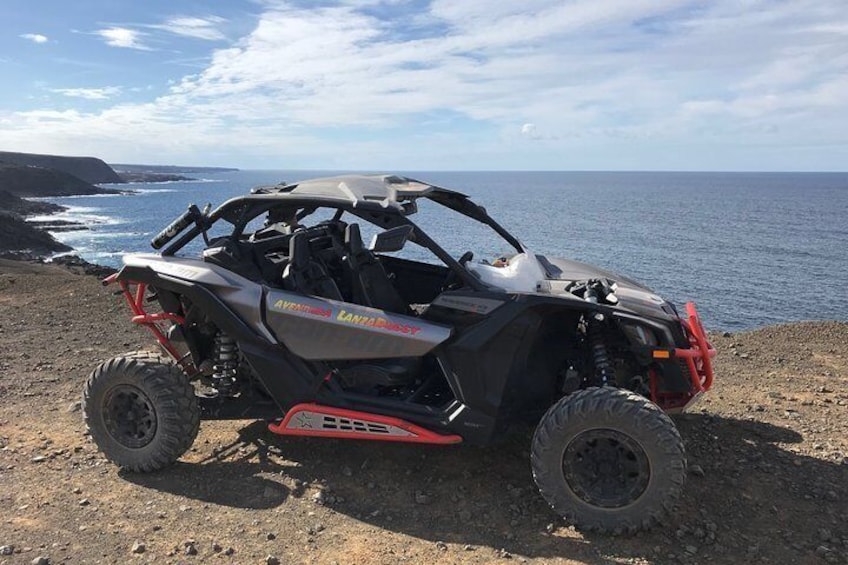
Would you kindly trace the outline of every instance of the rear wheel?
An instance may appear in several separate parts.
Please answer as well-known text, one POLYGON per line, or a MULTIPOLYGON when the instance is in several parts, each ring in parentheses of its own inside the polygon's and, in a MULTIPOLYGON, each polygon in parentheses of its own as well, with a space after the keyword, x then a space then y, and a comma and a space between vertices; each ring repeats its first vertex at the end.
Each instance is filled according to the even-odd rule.
POLYGON ((133 352, 104 362, 91 373, 86 383, 83 395, 84 418, 89 431, 96 444, 111 461, 131 471, 146 472, 160 469, 174 462, 191 446, 199 430, 200 413, 193 388, 182 371, 162 356, 146 352, 133 352))
POLYGON ((534 478, 543 496, 553 508, 569 522, 584 529, 609 533, 630 533, 650 527, 672 510, 681 493, 686 473, 686 459, 682 440, 673 422, 662 410, 645 398, 625 390, 605 387, 581 390, 561 400, 547 411, 539 424, 533 438, 531 460, 534 478))

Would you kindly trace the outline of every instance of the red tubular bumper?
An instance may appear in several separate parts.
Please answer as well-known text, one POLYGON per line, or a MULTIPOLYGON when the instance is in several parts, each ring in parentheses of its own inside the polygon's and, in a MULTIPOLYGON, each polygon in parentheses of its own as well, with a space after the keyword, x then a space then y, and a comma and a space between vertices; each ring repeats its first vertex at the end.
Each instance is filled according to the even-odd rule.
MULTIPOLYGON (((143 325, 149 329, 159 344, 179 363, 182 358, 164 332, 157 324, 161 322, 172 322, 178 324, 184 323, 183 317, 175 314, 165 312, 159 313, 147 313, 144 307, 144 301, 147 284, 121 280, 117 283, 121 286, 121 293, 124 297, 133 314, 131 321, 136 324, 143 325), (136 285, 135 292, 131 288, 132 283, 136 285)), ((104 286, 117 282, 117 273, 102 280, 104 286)))
POLYGON ((685 363, 688 368, 692 383, 692 394, 699 394, 705 392, 711 388, 713 380, 712 358, 716 355, 716 351, 707 340, 706 334, 694 303, 690 302, 684 305, 689 319, 681 321, 690 343, 690 348, 677 348, 674 352, 675 357, 685 363))

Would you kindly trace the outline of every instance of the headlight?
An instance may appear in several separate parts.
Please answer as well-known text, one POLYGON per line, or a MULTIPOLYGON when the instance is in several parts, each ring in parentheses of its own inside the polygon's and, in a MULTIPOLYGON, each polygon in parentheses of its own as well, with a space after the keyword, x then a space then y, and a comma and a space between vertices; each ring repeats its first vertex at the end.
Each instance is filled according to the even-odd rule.
POLYGON ((631 343, 642 346, 647 346, 652 347, 658 345, 658 341, 656 335, 653 330, 642 325, 628 324, 622 324, 622 328, 625 334, 631 343))

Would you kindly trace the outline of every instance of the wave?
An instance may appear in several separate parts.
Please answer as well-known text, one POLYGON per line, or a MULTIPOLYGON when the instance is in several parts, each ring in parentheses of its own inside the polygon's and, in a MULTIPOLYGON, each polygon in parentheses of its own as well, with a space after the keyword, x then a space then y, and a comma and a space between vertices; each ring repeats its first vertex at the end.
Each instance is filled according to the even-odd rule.
POLYGON ((179 191, 172 189, 136 189, 136 192, 143 195, 144 194, 172 193, 179 191))
POLYGON ((126 192, 115 193, 95 194, 67 195, 63 196, 33 197, 28 197, 27 200, 39 201, 43 200, 48 201, 60 201, 85 198, 106 198, 127 196, 131 196, 135 194, 136 190, 128 191, 126 192))
POLYGON ((101 213, 101 209, 96 207, 76 206, 67 206, 66 210, 55 214, 31 216, 27 220, 34 221, 41 221, 52 222, 57 220, 75 222, 89 227, 93 226, 116 225, 127 223, 127 220, 119 217, 105 215, 101 213))

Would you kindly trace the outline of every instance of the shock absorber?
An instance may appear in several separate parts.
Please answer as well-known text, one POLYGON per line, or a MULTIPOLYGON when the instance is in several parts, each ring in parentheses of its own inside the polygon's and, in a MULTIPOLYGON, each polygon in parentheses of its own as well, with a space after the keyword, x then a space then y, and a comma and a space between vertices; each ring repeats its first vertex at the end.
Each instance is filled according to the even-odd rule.
POLYGON ((236 379, 236 375, 238 366, 238 347, 234 339, 223 332, 219 330, 214 339, 214 360, 212 378, 214 388, 223 396, 231 396, 236 379))
POLYGON ((603 331, 603 326, 604 316, 600 313, 596 313, 592 318, 588 320, 587 336, 591 349, 592 357, 595 369, 596 386, 604 386, 614 379, 614 373, 611 360, 604 340, 603 331))

